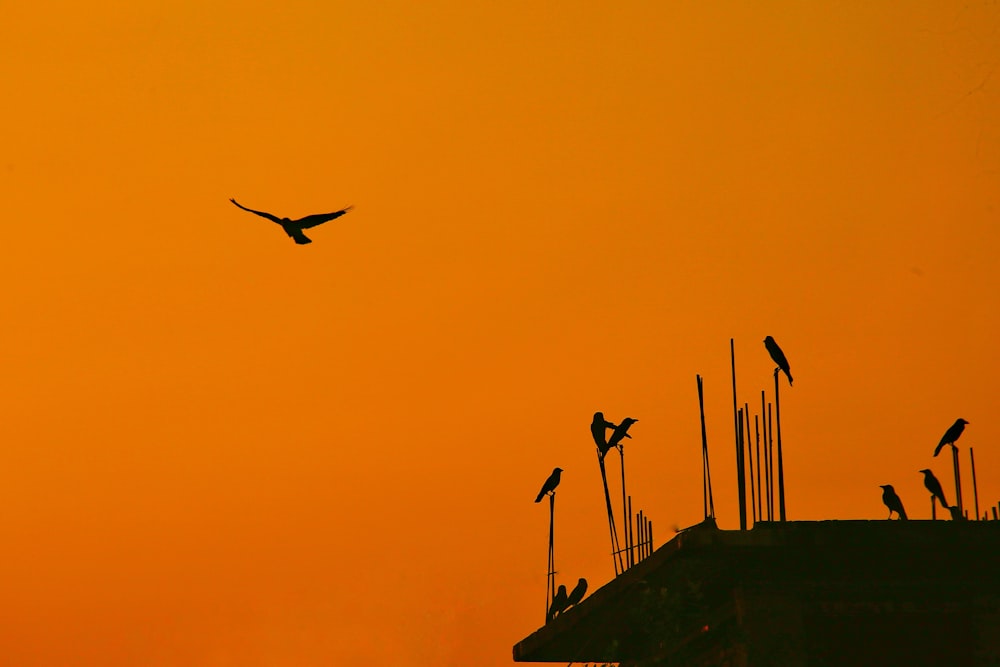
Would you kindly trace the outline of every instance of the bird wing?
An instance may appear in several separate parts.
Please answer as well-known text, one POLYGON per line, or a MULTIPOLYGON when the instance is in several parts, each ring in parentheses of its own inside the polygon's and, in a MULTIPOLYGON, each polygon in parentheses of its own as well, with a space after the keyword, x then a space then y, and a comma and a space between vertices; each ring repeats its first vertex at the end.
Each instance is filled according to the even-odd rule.
POLYGON ((351 210, 354 206, 349 206, 338 211, 330 213, 310 215, 295 221, 298 226, 303 229, 307 229, 337 218, 345 214, 351 210))
POLYGON ((279 224, 281 224, 281 220, 275 216, 271 214, 266 212, 258 211, 245 207, 241 205, 233 198, 229 199, 234 205, 243 210, 250 212, 279 224))

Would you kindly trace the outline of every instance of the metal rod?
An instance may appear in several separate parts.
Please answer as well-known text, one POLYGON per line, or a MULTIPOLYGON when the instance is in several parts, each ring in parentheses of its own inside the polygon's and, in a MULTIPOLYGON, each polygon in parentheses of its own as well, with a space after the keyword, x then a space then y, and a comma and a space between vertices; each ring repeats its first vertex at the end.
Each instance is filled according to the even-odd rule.
POLYGON ((955 505, 961 514, 963 511, 963 507, 961 487, 960 467, 958 449, 953 443, 952 448, 953 465, 955 481, 955 492, 956 498, 955 505))
POLYGON ((998 517, 998 507, 994 506, 995 507, 991 507, 992 515, 992 517, 994 521, 999 520, 998 517))
POLYGON ((625 544, 624 548, 626 552, 624 555, 626 567, 630 567, 628 560, 629 538, 629 529, 630 523, 629 510, 626 498, 626 486, 624 460, 624 447, 619 444, 618 449, 620 456, 621 472, 623 524, 623 537, 625 544))
POLYGON ((649 553, 652 554, 654 549, 653 534, 653 522, 650 520, 648 523, 648 531, 649 549, 649 553))
POLYGON ((735 357, 734 339, 730 339, 731 354, 731 370, 732 380, 736 454, 736 461, 740 526, 740 530, 746 530, 746 510, 745 483, 743 467, 743 457, 741 436, 742 420, 737 404, 735 357))
POLYGON ((754 467, 753 448, 750 443, 749 439, 750 431, 749 413, 748 404, 744 403, 743 413, 745 424, 743 431, 744 435, 746 457, 749 461, 749 471, 751 515, 754 524, 758 521, 758 517, 756 507, 756 502, 754 476, 754 467))
POLYGON ((936 496, 932 494, 931 499, 931 516, 932 520, 936 520, 937 516, 936 515, 936 496))
POLYGON ((773 522, 774 517, 774 495, 776 484, 774 465, 774 459, 772 409, 772 404, 769 402, 767 406, 768 424, 767 429, 768 447, 767 445, 768 468, 770 472, 769 506, 768 515, 773 522))
POLYGON ((627 537, 626 537, 628 565, 630 567, 634 566, 635 562, 634 547, 633 520, 631 496, 628 496, 627 513, 628 511, 627 537))
POLYGON ((973 447, 969 448, 971 468, 972 480, 974 496, 974 507, 977 520, 979 520, 979 512, 978 495, 976 474, 973 447))
POLYGON ((715 517, 710 471, 705 415, 704 410, 703 381, 700 375, 696 375, 697 382, 701 425, 702 447, 703 471, 704 518, 715 517))
POLYGON ((604 463, 604 459, 598 451, 598 457, 606 502, 606 506, 609 523, 609 527, 611 539, 612 552, 616 576, 623 570, 618 542, 617 533, 614 521, 613 510, 607 481, 606 468, 604 463))
POLYGON ((784 478, 783 469, 783 457, 781 431, 780 408, 779 381, 779 369, 776 368, 774 373, 775 389, 775 420, 777 427, 778 484, 779 504, 779 520, 782 522, 786 521, 785 498, 784 478))
POLYGON ((638 558, 639 562, 645 558, 644 547, 644 524, 645 518, 642 510, 639 510, 637 518, 637 530, 638 534, 637 539, 638 544, 637 546, 638 558))
POLYGON ((760 444, 760 420, 759 415, 755 415, 754 421, 755 423, 756 458, 757 470, 757 499, 758 505, 757 516, 763 521, 763 508, 762 504, 763 494, 763 489, 761 485, 761 467, 760 444))
POLYGON ((548 555, 547 576, 547 587, 545 614, 546 624, 548 621, 548 616, 550 607, 555 594, 555 578, 554 555, 554 515, 555 493, 553 490, 549 495, 550 518, 549 533, 548 555))

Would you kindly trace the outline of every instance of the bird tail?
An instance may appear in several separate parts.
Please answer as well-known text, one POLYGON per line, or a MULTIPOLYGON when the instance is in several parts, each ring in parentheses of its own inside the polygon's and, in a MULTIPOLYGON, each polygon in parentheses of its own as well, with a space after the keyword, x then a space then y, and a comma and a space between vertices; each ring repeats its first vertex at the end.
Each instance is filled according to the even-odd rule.
POLYGON ((946 443, 943 441, 939 443, 934 452, 934 457, 937 457, 941 450, 944 446, 946 443))
POLYGON ((541 501, 545 494, 544 491, 539 493, 534 502, 537 503, 541 502, 541 501))
POLYGON ((900 507, 898 512, 900 520, 907 520, 908 518, 907 516, 904 508, 900 507))

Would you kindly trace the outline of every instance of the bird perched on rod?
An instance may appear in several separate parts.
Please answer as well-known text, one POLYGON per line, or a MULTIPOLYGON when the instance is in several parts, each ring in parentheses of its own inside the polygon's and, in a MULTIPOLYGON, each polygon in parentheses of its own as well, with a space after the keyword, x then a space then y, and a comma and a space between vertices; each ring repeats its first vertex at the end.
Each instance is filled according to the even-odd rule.
POLYGON ((961 418, 955 421, 948 429, 942 437, 934 452, 934 456, 936 457, 944 446, 951 444, 954 448, 954 444, 964 431, 965 425, 969 423, 969 422, 961 418))
POLYGON ((580 578, 575 588, 570 592, 564 610, 579 603, 583 598, 586 593, 588 586, 587 582, 585 578, 580 578))
POLYGON ((941 484, 930 469, 923 469, 918 472, 924 473, 924 485, 931 494, 939 500, 943 507, 950 508, 950 507, 945 498, 941 484))
POLYGON ((546 494, 554 493, 555 488, 559 485, 561 476, 562 469, 557 467, 556 467, 548 478, 547 478, 534 502, 538 504, 546 494))
POLYGON ((894 490, 893 485, 880 485, 883 490, 882 500, 889 510, 889 516, 886 518, 891 518, 892 513, 896 512, 900 520, 907 520, 907 516, 901 500, 894 490))
POLYGON ((230 201, 239 208, 270 220, 281 226, 285 233, 294 240, 296 244, 308 244, 313 241, 304 234, 302 230, 311 228, 342 216, 351 210, 354 206, 349 206, 341 210, 330 213, 310 215, 296 220, 292 220, 288 218, 279 218, 269 213, 254 210, 241 205, 232 197, 230 201))
POLYGON ((566 609, 567 601, 567 593, 565 585, 559 585, 558 589, 553 599, 548 612, 548 621, 550 621, 557 615, 561 613, 566 609))
POLYGON ((612 448, 620 445, 621 441, 624 437, 630 437, 627 430, 635 423, 639 420, 628 417, 625 417, 621 422, 614 430, 611 437, 608 442, 608 451, 612 448))
POLYGON ((776 373, 778 369, 785 373, 789 381, 789 385, 792 386, 792 377, 790 374, 790 365, 782 350, 771 336, 767 336, 763 341, 768 352, 772 359, 777 365, 776 373))
MULTIPOLYGON (((609 445, 606 435, 606 429, 618 429, 617 425, 612 422, 605 420, 602 412, 595 412, 591 425, 591 432, 593 438, 602 458, 611 445, 609 445)), ((631 437, 626 434, 626 437, 631 437)))

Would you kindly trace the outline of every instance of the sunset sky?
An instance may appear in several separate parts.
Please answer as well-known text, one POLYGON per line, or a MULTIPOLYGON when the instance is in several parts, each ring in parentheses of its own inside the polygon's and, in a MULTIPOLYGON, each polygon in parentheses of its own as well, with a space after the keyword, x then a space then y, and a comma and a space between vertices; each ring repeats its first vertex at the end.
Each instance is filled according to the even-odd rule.
POLYGON ((555 556, 561 584, 587 576, 593 591, 613 576, 600 480, 588 427, 594 412, 637 418, 625 456, 633 502, 654 520, 657 545, 703 516, 696 374, 702 375, 720 526, 738 528, 728 341, 735 338, 738 392, 756 413, 773 368, 761 341, 772 334, 788 354, 796 384, 781 391, 789 519, 885 519, 879 484, 894 484, 912 519, 931 516, 919 469, 931 466, 952 497, 951 456, 931 457, 936 442, 958 416, 970 422, 961 440, 965 505, 972 506, 967 448, 975 448, 981 511, 1000 500, 999 354, 1000 310, 1000 3, 989 2, 538 2, 223 0, 47 2, 0 1, 0 195, 4 208, 0 490, 0 654, 10 666, 128 666, 511 665, 511 647, 543 621, 548 508, 531 503, 553 466, 566 469, 558 491, 555 556), (231 206, 230 196, 249 207, 293 218, 355 205, 348 215, 310 231, 314 244, 298 247, 276 225, 231 206))

